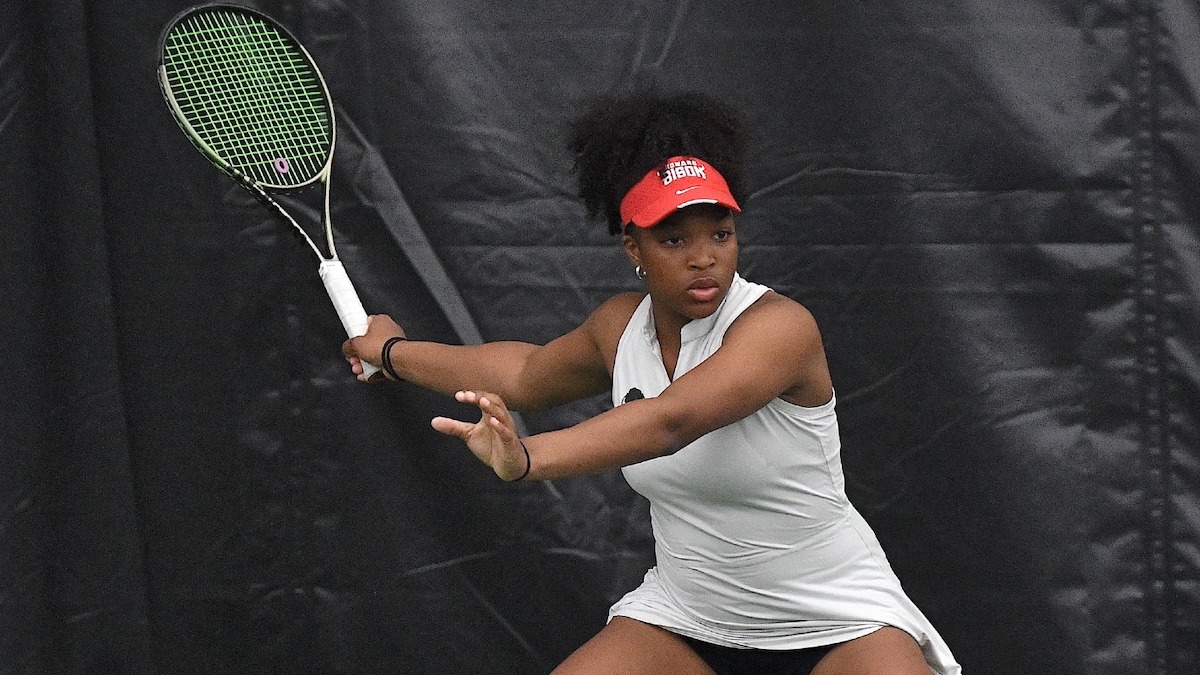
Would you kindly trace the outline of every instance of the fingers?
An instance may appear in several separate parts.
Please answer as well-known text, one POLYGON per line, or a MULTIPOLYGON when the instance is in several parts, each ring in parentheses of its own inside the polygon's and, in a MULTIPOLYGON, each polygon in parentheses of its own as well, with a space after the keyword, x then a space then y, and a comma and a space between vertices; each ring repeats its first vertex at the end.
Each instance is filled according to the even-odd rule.
POLYGON ((479 423, 468 423, 444 417, 436 417, 430 422, 434 429, 440 432, 467 440, 476 429, 485 428, 494 433, 504 442, 514 442, 517 437, 513 419, 500 397, 496 395, 472 391, 460 391, 455 394, 456 401, 478 406, 482 414, 479 423))
POLYGON ((476 425, 444 417, 436 417, 431 420, 431 426, 441 433, 448 435, 455 436, 461 439, 466 440, 476 425))
POLYGON ((361 361, 365 361, 370 360, 364 357, 371 352, 363 350, 370 350, 370 344, 365 335, 347 339, 342 344, 342 352, 346 360, 353 365, 361 361))
POLYGON ((485 392, 471 391, 459 391, 455 395, 456 400, 462 403, 477 405, 485 416, 492 419, 484 421, 502 433, 506 440, 515 437, 511 430, 514 425, 511 414, 502 400, 498 395, 485 392))
POLYGON ((370 376, 365 376, 365 369, 362 360, 355 356, 346 355, 346 360, 350 365, 351 372, 358 381, 372 383, 387 380, 381 371, 377 370, 370 376))
POLYGON ((500 396, 492 393, 469 390, 463 390, 455 393, 455 399, 461 403, 473 404, 494 409, 503 412, 507 415, 507 408, 500 396))

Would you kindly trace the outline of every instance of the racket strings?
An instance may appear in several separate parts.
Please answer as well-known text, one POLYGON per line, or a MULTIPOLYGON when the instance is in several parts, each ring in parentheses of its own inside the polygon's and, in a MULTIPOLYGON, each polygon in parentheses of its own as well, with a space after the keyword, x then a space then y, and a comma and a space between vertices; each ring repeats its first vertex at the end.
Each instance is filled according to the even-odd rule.
POLYGON ((271 26, 231 12, 217 11, 198 14, 174 27, 165 43, 164 64, 179 109, 202 140, 225 161, 260 183, 289 186, 307 183, 325 167, 332 144, 330 113, 322 83, 300 48, 271 26))

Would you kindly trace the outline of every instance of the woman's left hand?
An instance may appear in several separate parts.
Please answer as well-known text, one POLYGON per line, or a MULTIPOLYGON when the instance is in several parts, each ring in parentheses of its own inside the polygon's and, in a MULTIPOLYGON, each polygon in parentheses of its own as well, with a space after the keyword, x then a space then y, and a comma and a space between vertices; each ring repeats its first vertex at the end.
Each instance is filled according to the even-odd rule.
POLYGON ((455 399, 461 403, 477 405, 481 412, 481 419, 474 424, 438 416, 430 422, 434 429, 444 434, 456 436, 463 440, 476 457, 493 469, 497 476, 506 481, 512 481, 525 477, 530 467, 530 458, 518 437, 513 419, 506 406, 499 396, 490 393, 471 391, 460 391, 455 394, 455 399))

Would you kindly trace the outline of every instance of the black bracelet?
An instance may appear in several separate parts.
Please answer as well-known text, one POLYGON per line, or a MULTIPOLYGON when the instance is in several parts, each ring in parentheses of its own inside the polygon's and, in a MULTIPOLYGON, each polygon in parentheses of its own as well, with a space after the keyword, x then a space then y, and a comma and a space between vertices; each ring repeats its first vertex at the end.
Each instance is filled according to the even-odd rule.
POLYGON ((531 460, 529 452, 523 441, 518 438, 518 441, 524 451, 527 462, 526 468, 522 475, 509 482, 514 482, 521 481, 529 475, 531 468, 531 460))
POLYGON ((390 357, 390 349, 398 342, 407 340, 407 337, 395 336, 388 339, 384 344, 381 351, 382 368, 390 379, 398 381, 403 381, 396 371, 390 357))

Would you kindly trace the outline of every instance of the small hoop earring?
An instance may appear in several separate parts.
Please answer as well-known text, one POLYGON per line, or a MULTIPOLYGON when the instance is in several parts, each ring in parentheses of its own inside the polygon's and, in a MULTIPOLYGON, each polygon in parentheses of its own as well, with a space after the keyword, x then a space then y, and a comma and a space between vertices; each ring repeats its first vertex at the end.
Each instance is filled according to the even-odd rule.
POLYGON ((635 267, 635 276, 640 280, 644 280, 646 276, 644 269, 640 265, 635 267))

